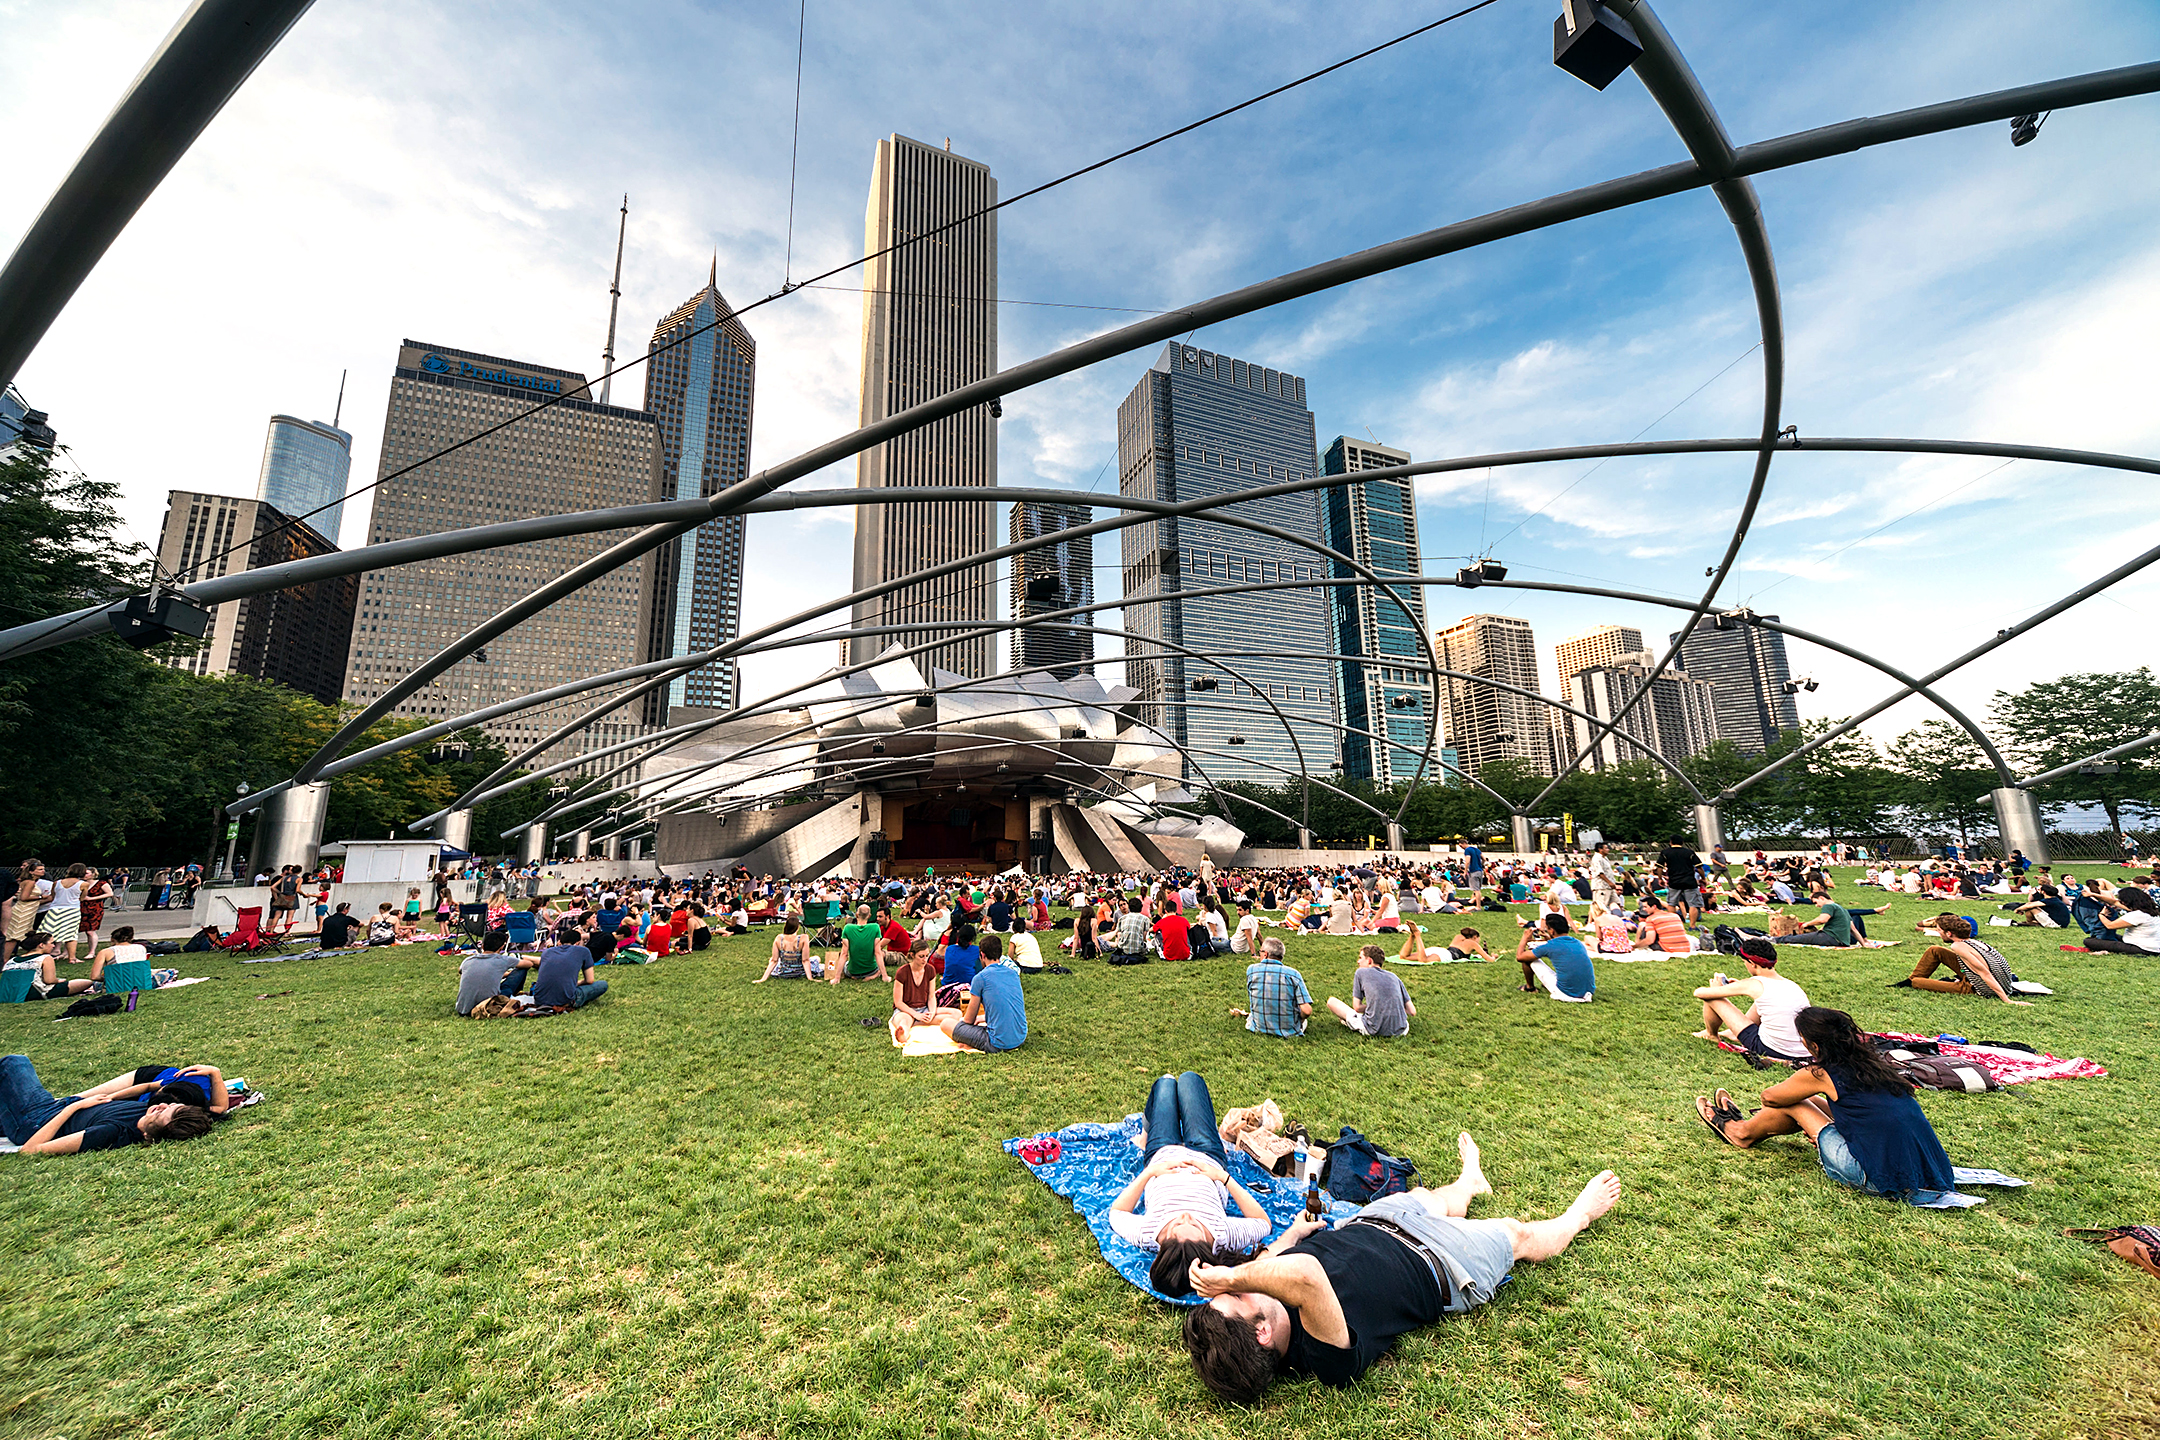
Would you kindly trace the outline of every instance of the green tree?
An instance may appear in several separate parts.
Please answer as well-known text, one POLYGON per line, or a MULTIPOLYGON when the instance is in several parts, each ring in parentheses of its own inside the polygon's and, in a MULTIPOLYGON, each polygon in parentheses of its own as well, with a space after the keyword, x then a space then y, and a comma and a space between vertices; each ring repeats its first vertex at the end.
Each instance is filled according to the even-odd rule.
MULTIPOLYGON (((2128 672, 2071 674, 2015 692, 1996 692, 1990 716, 2008 751, 2033 773, 2055 769, 2160 730, 2160 683, 2146 666, 2128 672)), ((2070 805, 2100 805, 2120 846, 2125 809, 2150 810, 2160 799, 2160 769, 2149 750, 2097 768, 2095 773, 2072 774, 2041 788, 2041 797, 2055 813, 2070 805)))
POLYGON ((1889 747, 1888 758, 1893 779, 1895 803, 1931 821, 1956 828, 1961 844, 1969 844, 1972 827, 1991 825, 1992 809, 1981 796, 1999 783, 1998 775, 1972 737, 1961 728, 1944 720, 1928 720, 1898 736, 1889 747))
MULTIPOLYGON (((1788 767, 1721 804, 1721 820, 1728 837, 1781 835, 1799 824, 1801 809, 1788 767)), ((1715 797, 1795 749, 1802 739, 1798 730, 1788 730, 1765 752, 1746 752, 1729 740, 1717 740, 1680 765, 1706 796, 1715 797)))
MULTIPOLYGON (((1811 833, 1819 833, 1832 840, 1852 836, 1872 836, 1884 830, 1885 814, 1895 792, 1894 783, 1872 741, 1854 732, 1824 745, 1786 767, 1793 793, 1802 808, 1802 816, 1811 833)), ((1802 728, 1805 739, 1816 740, 1840 723, 1826 720, 1812 721, 1802 728)))

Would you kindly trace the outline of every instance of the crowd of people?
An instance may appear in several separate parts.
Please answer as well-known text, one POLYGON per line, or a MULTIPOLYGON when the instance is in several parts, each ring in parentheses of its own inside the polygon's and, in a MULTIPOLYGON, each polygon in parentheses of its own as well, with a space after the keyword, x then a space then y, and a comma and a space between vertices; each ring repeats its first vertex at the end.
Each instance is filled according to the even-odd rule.
MULTIPOLYGON (((361 921, 320 873, 264 876, 285 919, 312 902, 323 949, 391 945, 440 936, 459 958, 458 1015, 574 1012, 609 993, 596 968, 705 951, 716 936, 771 932, 754 983, 889 987, 893 1042, 924 1026, 979 1052, 1018 1050, 1029 1038, 1025 976, 1070 971, 1066 962, 1135 965, 1236 957, 1246 962, 1244 1004, 1231 1010, 1256 1037, 1302 1037, 1320 1008, 1357 1037, 1405 1037, 1419 1011, 1395 966, 1499 960, 1471 916, 1506 916, 1524 991, 1573 1005, 1596 1001, 1598 956, 1725 953, 1743 974, 1714 973, 1691 993, 1697 1035, 1781 1070, 1751 1112, 1724 1089, 1696 1100, 1696 1116, 1721 1142, 1747 1150, 1779 1135, 1805 1135, 1828 1179, 1855 1190, 1926 1205, 1955 1190, 1955 1169, 1904 1080, 1847 1012, 1818 1005, 1781 966, 1781 949, 1856 947, 1880 909, 1840 895, 1826 856, 1705 856, 1677 841, 1639 861, 1622 861, 1601 844, 1583 855, 1487 861, 1475 846, 1453 856, 1333 866, 1038 877, 780 880, 746 874, 615 878, 533 896, 507 874, 445 871, 361 921), (1347 995, 1317 1003, 1290 949, 1314 936, 1363 936, 1347 995)), ((1476 1143, 1458 1135, 1461 1172, 1450 1184, 1386 1197, 1336 1229, 1302 1222, 1274 1239, 1266 1206, 1234 1179, 1204 1079, 1192 1072, 1158 1079, 1146 1099, 1142 1163, 1109 1211, 1112 1231, 1154 1256, 1149 1282, 1162 1294, 1198 1296, 1182 1335, 1202 1383, 1224 1399, 1249 1404, 1285 1373, 1350 1384, 1404 1333, 1490 1301, 1514 1264, 1552 1259, 1620 1199, 1620 1181, 1605 1171, 1555 1220, 1468 1217, 1488 1185, 1476 1143)), ((205 1134, 231 1103, 214 1067, 144 1067, 71 1096, 53 1097, 20 1055, 0 1061, 0 1123, 27 1153, 73 1153, 205 1134)), ((1973 902, 2002 894, 2010 924, 2085 928, 2088 950, 2160 955, 2160 910, 2151 885, 2057 877, 2014 856, 2002 866, 1956 859, 1905 868, 1872 865, 1855 887, 1973 902)), ((98 951, 100 876, 80 865, 54 880, 33 860, 20 869, 1 923, 15 965, 36 966, 38 986, 91 989, 104 963, 132 958, 126 926, 98 951), (58 968, 86 945, 96 956, 90 979, 70 979, 58 968)), ((2019 1003, 2022 984, 1973 918, 1947 909, 1919 923, 1927 943, 1901 986, 2019 1003)))

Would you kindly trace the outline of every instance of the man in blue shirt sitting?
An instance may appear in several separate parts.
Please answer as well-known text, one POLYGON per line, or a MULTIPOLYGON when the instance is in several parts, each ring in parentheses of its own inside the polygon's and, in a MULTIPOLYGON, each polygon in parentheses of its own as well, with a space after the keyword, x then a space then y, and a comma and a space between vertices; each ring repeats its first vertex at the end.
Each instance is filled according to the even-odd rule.
POLYGON ((1594 998, 1595 981, 1593 964, 1583 944, 1570 933, 1570 924, 1565 914, 1555 913, 1545 916, 1539 925, 1524 929, 1516 957, 1521 964, 1525 982, 1521 989, 1530 993, 1541 987, 1555 1000, 1586 1003, 1594 998))
POLYGON ((1300 973, 1285 964, 1286 951, 1282 939, 1270 936, 1261 942, 1261 958, 1247 968, 1249 1010, 1234 1010, 1230 1013, 1247 1017, 1246 1029, 1250 1032, 1286 1038, 1302 1035, 1313 1009, 1311 996, 1300 973))
POLYGON ((576 927, 564 926, 557 933, 557 944, 543 951, 533 980, 533 1001, 540 1007, 579 1008, 607 991, 607 982, 592 980, 592 956, 576 927))
POLYGON ((1020 971, 1003 956, 1003 940, 993 933, 979 938, 983 964, 971 981, 968 999, 960 1012, 947 1011, 938 1024, 957 1043, 979 1051, 1008 1051, 1024 1045, 1028 1033, 1020 971))

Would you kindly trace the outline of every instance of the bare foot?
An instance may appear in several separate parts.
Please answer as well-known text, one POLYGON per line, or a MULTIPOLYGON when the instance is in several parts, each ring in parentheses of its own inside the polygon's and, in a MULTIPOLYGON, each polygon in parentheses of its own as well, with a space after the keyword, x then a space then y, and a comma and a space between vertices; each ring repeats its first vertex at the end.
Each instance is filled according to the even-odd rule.
POLYGON ((1702 1039, 1708 1041, 1713 1041, 1716 1037, 1706 1030, 1699 1030, 1692 1033, 1692 1038, 1702 1039))
POLYGON ((1620 1198, 1621 1185, 1616 1175, 1609 1170, 1601 1172, 1590 1180, 1568 1210, 1567 1215, 1572 1218, 1578 1218, 1583 1225, 1589 1224, 1611 1210, 1620 1198))
POLYGON ((1471 1194, 1492 1194, 1493 1190, 1482 1171, 1480 1150, 1468 1132, 1458 1132, 1458 1147, 1461 1163, 1461 1174, 1457 1184, 1467 1184, 1471 1194))

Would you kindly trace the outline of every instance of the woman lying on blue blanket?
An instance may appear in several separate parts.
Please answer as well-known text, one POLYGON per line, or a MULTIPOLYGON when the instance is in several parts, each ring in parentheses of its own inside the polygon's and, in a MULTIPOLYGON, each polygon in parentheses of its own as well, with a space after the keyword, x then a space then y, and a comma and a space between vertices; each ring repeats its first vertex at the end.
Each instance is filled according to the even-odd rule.
POLYGON ((1143 1167, 1112 1205, 1109 1221, 1116 1234, 1138 1247, 1159 1252, 1150 1272, 1150 1283, 1160 1294, 1175 1297, 1191 1292, 1190 1272, 1194 1262, 1230 1266, 1247 1259, 1274 1227, 1260 1202, 1227 1174, 1228 1157, 1219 1134, 1211 1098, 1203 1078, 1189 1070, 1176 1078, 1166 1075, 1155 1081, 1146 1104, 1143 1167), (1233 1200, 1239 1213, 1228 1213, 1233 1200))

